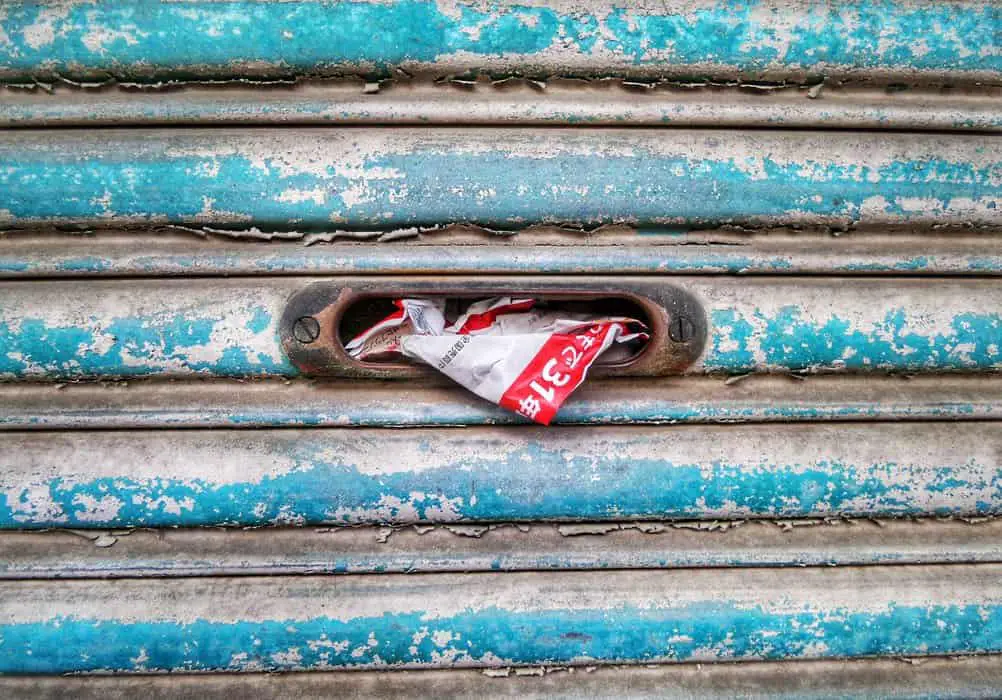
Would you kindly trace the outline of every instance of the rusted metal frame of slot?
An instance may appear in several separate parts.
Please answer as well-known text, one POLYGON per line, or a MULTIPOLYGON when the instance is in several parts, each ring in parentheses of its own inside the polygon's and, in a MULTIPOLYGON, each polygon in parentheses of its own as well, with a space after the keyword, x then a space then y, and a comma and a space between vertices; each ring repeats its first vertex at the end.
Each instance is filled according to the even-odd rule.
POLYGON ((0 579, 180 577, 193 576, 333 575, 493 571, 834 566, 971 563, 1002 563, 1002 519, 826 519, 597 522, 554 524, 461 524, 392 528, 381 527, 315 528, 304 527, 14 531, 0 532, 0 579))
POLYGON ((298 82, 291 85, 188 85, 168 90, 123 89, 116 85, 84 91, 64 84, 6 91, 0 100, 0 127, 19 127, 268 124, 410 124, 414 125, 503 124, 598 126, 680 126, 990 131, 1002 131, 1002 87, 880 89, 819 82, 811 87, 792 85, 629 84, 620 80, 576 81, 556 79, 540 83, 514 79, 496 83, 481 79, 475 82, 385 81, 370 84, 360 80, 298 82))
POLYGON ((829 231, 792 231, 781 227, 755 232, 728 228, 684 232, 611 226, 592 231, 554 227, 535 227, 522 231, 493 231, 475 227, 453 226, 440 229, 393 232, 266 233, 258 230, 230 231, 149 227, 139 231, 93 231, 73 237, 59 231, 9 232, 0 239, 0 279, 192 276, 196 275, 409 274, 559 274, 580 276, 611 273, 656 275, 695 274, 797 275, 801 274, 1002 276, 1002 236, 954 232, 944 235, 903 231, 859 232, 834 237, 829 231))
POLYGON ((578 700, 583 697, 609 697, 660 700, 732 700, 736 697, 787 698, 794 694, 799 700, 915 700, 916 696, 946 700, 994 700, 1002 683, 1002 655, 971 655, 959 657, 875 658, 845 660, 708 663, 614 666, 596 665, 581 669, 558 666, 495 669, 487 673, 480 670, 364 671, 335 671, 288 674, 261 673, 77 676, 0 676, 0 692, 9 697, 31 697, 40 700, 99 700, 141 696, 149 700, 176 700, 180 697, 208 700, 231 700, 235 697, 253 697, 262 700, 330 700, 332 687, 345 697, 377 697, 389 700, 411 700, 415 697, 437 696, 469 700, 481 700, 485 697, 530 700, 578 700))
POLYGON ((618 364, 597 364, 593 370, 596 376, 654 376, 681 372, 699 357, 706 341, 706 319, 699 302, 680 287, 662 283, 612 282, 595 283, 533 280, 517 287, 473 280, 462 282, 441 279, 386 282, 379 281, 314 283, 293 296, 282 313, 279 329, 283 347, 293 365, 306 374, 345 376, 364 378, 402 378, 428 375, 431 369, 410 364, 362 362, 349 357, 338 334, 342 319, 351 306, 372 298, 390 299, 411 297, 464 298, 472 300, 496 296, 511 296, 549 301, 586 301, 590 299, 619 299, 634 303, 644 311, 650 339, 635 357, 618 364))

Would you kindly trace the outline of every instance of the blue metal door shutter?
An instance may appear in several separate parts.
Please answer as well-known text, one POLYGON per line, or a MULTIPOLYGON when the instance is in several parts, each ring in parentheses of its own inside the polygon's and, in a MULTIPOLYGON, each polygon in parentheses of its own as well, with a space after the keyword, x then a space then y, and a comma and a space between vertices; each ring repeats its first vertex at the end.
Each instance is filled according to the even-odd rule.
POLYGON ((349 695, 731 697, 745 690, 810 697, 993 697, 1002 681, 1000 546, 1002 307, 1001 11, 995 2, 689 3, 270 0, 9 2, 0 11, 0 688, 12 695, 324 697, 333 686, 349 695), (484 297, 503 294, 619 305, 643 312, 652 339, 644 355, 596 370, 544 428, 412 366, 359 364, 345 353, 341 325, 358 303, 404 296, 484 297), (300 318, 316 321, 316 337, 296 336, 300 318))

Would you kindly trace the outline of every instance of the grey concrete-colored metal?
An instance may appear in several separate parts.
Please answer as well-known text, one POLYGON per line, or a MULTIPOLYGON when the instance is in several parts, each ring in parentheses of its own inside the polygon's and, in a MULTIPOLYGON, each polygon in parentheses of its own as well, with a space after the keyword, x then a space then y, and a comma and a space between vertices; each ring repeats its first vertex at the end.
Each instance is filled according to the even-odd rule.
POLYGON ((70 237, 64 232, 8 232, 0 238, 0 278, 74 278, 227 275, 365 274, 506 273, 557 273, 571 275, 610 273, 665 275, 683 274, 725 274, 772 275, 817 274, 906 276, 929 275, 1002 276, 1002 237, 975 233, 944 236, 904 232, 832 234, 827 231, 790 231, 778 229, 759 234, 735 229, 680 232, 607 227, 591 232, 540 226, 521 232, 498 232, 459 226, 429 231, 412 230, 398 235, 333 233, 320 235, 301 233, 274 235, 251 231, 231 233, 152 228, 144 236, 130 231, 99 231, 70 237))
POLYGON ((230 700, 245 697, 280 700, 309 700, 379 698, 409 700, 416 697, 434 696, 478 700, 483 698, 562 699, 598 699, 731 700, 738 697, 748 700, 860 700, 979 699, 996 698, 1002 683, 1002 655, 910 659, 869 659, 818 661, 729 663, 572 668, 532 668, 485 672, 475 670, 374 672, 363 671, 278 674, 237 674, 95 677, 0 677, 0 691, 4 696, 40 700, 126 700, 141 696, 149 700, 230 700))
MULTIPOLYGON (((513 424, 519 418, 477 399, 444 378, 406 383, 295 380, 241 381, 229 379, 84 383, 0 383, 0 430, 58 430, 122 428, 185 428, 315 426, 401 426, 513 424)), ((707 377, 589 380, 567 404, 557 421, 565 424, 634 423, 638 424, 744 422, 915 420, 997 420, 1002 418, 1002 378, 993 376, 929 375, 906 376, 746 376, 735 380, 707 377)))
POLYGON ((631 85, 618 80, 525 82, 517 79, 495 84, 483 79, 472 83, 405 81, 374 83, 360 81, 304 82, 288 85, 193 85, 167 91, 108 88, 83 90, 59 84, 50 89, 8 90, 0 94, 0 126, 17 127, 236 124, 496 124, 571 125, 578 127, 608 125, 850 128, 1002 131, 1002 90, 986 87, 891 90, 834 85, 798 86, 631 85))
POLYGON ((941 519, 869 520, 823 520, 735 521, 480 525, 394 528, 287 528, 237 529, 205 528, 159 530, 10 532, 0 533, 0 579, 215 576, 306 574, 410 573, 579 569, 804 566, 1002 562, 1002 521, 941 519))

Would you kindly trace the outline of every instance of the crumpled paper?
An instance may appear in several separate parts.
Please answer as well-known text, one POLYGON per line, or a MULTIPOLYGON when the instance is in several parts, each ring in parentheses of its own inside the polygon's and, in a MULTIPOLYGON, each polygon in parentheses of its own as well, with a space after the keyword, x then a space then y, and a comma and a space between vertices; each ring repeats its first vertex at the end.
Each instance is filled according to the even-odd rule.
POLYGON ((453 322, 446 320, 445 299, 395 299, 397 310, 347 343, 345 348, 353 358, 370 363, 408 357, 432 366, 475 394, 541 424, 549 425, 561 405, 586 378, 589 369, 601 355, 613 362, 628 359, 648 337, 642 322, 628 317, 604 317, 549 308, 534 299, 501 297, 474 302, 453 322))

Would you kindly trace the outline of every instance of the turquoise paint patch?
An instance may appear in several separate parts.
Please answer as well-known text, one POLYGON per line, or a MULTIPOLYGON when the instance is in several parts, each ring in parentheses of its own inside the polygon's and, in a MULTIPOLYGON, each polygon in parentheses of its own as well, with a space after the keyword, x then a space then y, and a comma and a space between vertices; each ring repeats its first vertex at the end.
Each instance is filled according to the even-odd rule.
POLYGON ((69 378, 94 376, 125 377, 158 374, 202 373, 223 376, 258 376, 267 375, 294 376, 298 372, 280 352, 277 331, 270 340, 275 349, 272 355, 259 351, 256 336, 266 333, 272 322, 271 313, 265 307, 253 306, 243 335, 216 332, 227 325, 226 309, 216 309, 209 315, 206 309, 183 308, 175 312, 161 312, 142 317, 120 317, 78 326, 51 326, 39 318, 0 318, 0 375, 15 377, 69 378))
POLYGON ((951 209, 953 201, 974 202, 986 211, 964 215, 964 222, 1002 222, 989 205, 1002 198, 1002 161, 982 165, 923 156, 876 166, 804 160, 783 163, 764 155, 758 171, 732 158, 716 160, 660 154, 631 142, 632 156, 561 154, 544 158, 497 151, 473 154, 449 151, 440 144, 418 144, 412 152, 369 156, 352 177, 337 173, 337 162, 305 172, 289 173, 274 160, 257 161, 247 156, 171 156, 154 147, 139 156, 78 157, 59 148, 24 148, 13 142, 0 146, 0 154, 8 165, 0 174, 0 195, 14 223, 87 223, 106 225, 117 218, 199 225, 242 227, 252 224, 271 229, 328 230, 333 227, 373 230, 463 222, 515 229, 534 223, 574 223, 592 226, 613 223, 652 225, 670 218, 684 220, 688 226, 713 226, 726 222, 801 221, 812 216, 867 221, 879 216, 865 211, 866 204, 883 197, 881 217, 901 221, 954 221, 961 215, 951 209), (324 198, 280 196, 284 191, 321 192, 324 198), (59 190, 58 199, 44 195, 59 190))
MULTIPOLYGON (((59 478, 5 487, 7 502, 0 505, 0 528, 256 525, 287 523, 381 524, 426 521, 510 521, 515 520, 743 517, 748 516, 805 517, 833 514, 863 516, 954 515, 990 514, 1002 510, 1002 475, 994 465, 944 465, 926 469, 904 463, 852 464, 825 460, 801 464, 674 463, 665 459, 640 459, 611 453, 598 458, 574 455, 535 441, 515 450, 505 441, 484 441, 481 454, 498 456, 457 462, 427 441, 415 446, 432 466, 373 474, 359 470, 336 444, 305 439, 269 446, 259 459, 293 460, 295 467, 257 481, 218 483, 209 478, 131 478, 125 465, 121 476, 89 479, 59 478), (104 517, 90 512, 86 504, 107 499, 116 504, 104 517), (34 507, 40 499, 47 504, 43 512, 34 507)), ((392 445, 384 442, 371 447, 392 454, 392 445)))
POLYGON ((703 362, 705 370, 737 373, 773 368, 792 370, 840 369, 853 370, 911 371, 922 370, 996 370, 1002 368, 1002 314, 992 311, 981 313, 958 313, 951 321, 949 331, 924 333, 909 330, 909 315, 906 309, 890 310, 881 321, 868 328, 860 328, 834 310, 828 319, 821 321, 807 320, 801 307, 790 305, 770 314, 757 310, 745 314, 734 308, 713 310, 710 348, 703 362))
POLYGON ((611 13, 583 8, 570 12, 529 5, 463 2, 450 11, 429 0, 395 0, 391 2, 299 1, 273 3, 233 0, 226 2, 155 2, 124 0, 112 3, 70 5, 55 13, 46 2, 10 2, 5 5, 4 28, 9 41, 0 57, 0 67, 8 80, 60 74, 72 77, 116 76, 148 78, 227 77, 243 64, 257 64, 249 73, 273 76, 342 71, 385 75, 401 64, 447 64, 502 58, 518 72, 582 74, 632 73, 642 68, 653 74, 709 73, 732 68, 752 76, 771 70, 841 71, 867 69, 927 70, 951 72, 1002 70, 1002 55, 982 49, 994 45, 1002 27, 1002 10, 990 3, 914 3, 874 0, 788 7, 755 0, 740 4, 718 2, 684 8, 684 12, 640 12, 610 6, 611 13))
POLYGON ((968 265, 971 270, 987 274, 995 273, 1002 270, 1002 259, 995 256, 981 255, 983 256, 970 256, 968 259, 968 265))
POLYGON ((6 258, 4 259, 0 259, 0 273, 5 273, 12 274, 28 272, 32 266, 32 261, 27 259, 6 258))
POLYGON ((276 671, 323 667, 495 665, 707 660, 774 659, 973 653, 1002 651, 1002 607, 987 599, 983 604, 910 606, 892 604, 874 613, 845 608, 810 607, 794 612, 776 612, 726 601, 660 607, 627 605, 598 609, 513 611, 493 606, 439 617, 420 610, 341 620, 320 616, 304 619, 222 622, 200 619, 192 622, 93 620, 83 610, 80 616, 0 626, 0 672, 52 674, 91 671, 276 671), (450 632, 445 641, 434 631, 450 632))
POLYGON ((254 334, 259 334, 265 332, 272 322, 272 318, 270 313, 262 307, 257 307, 254 311, 253 316, 247 325, 248 330, 254 334))
POLYGON ((71 259, 67 259, 62 261, 57 265, 57 269, 61 272, 70 272, 99 273, 107 271, 112 267, 112 260, 92 255, 71 259))

